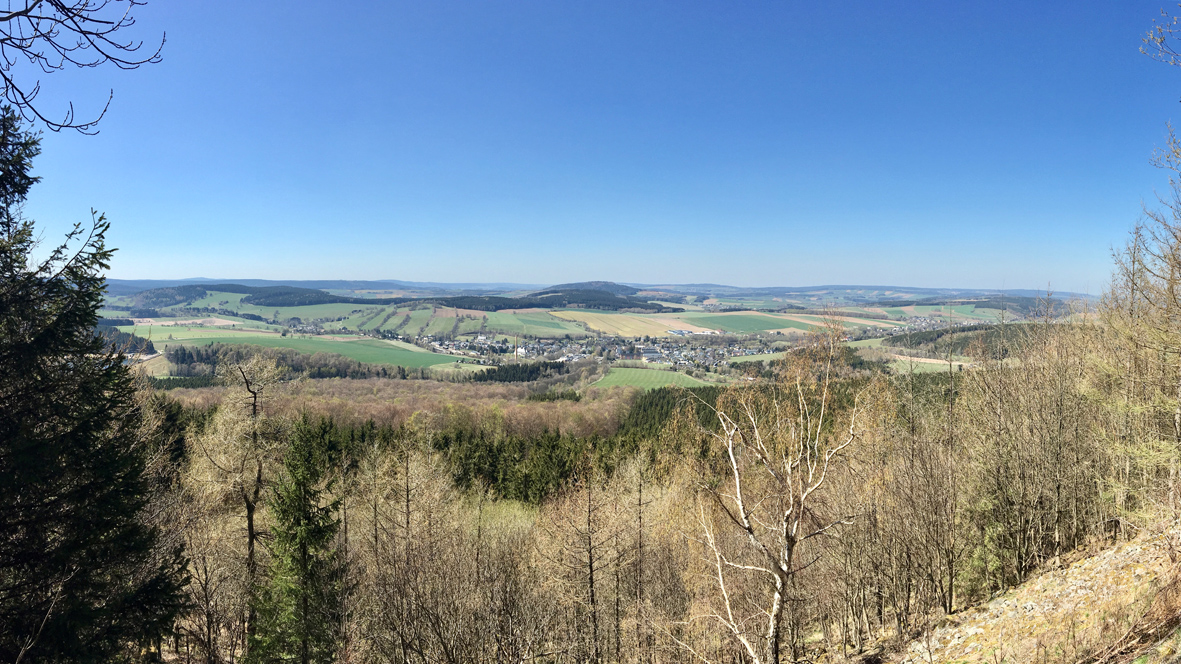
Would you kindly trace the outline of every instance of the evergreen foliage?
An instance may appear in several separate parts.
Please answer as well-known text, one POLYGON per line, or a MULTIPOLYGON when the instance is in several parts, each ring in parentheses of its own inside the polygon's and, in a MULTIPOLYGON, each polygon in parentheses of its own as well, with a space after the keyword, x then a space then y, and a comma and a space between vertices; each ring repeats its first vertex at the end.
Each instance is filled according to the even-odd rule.
POLYGON ((39 263, 31 257, 36 243, 33 222, 23 218, 21 208, 30 186, 38 180, 30 175, 31 161, 39 152, 39 137, 22 129, 16 113, 6 108, 0 115, 0 661, 53 662, 107 662, 128 659, 130 652, 155 644, 169 630, 180 609, 184 569, 178 552, 159 551, 157 531, 142 519, 149 491, 144 475, 145 453, 139 437, 136 389, 123 353, 95 331, 104 291, 103 273, 113 252, 105 243, 108 222, 98 216, 88 230, 77 224, 64 242, 39 263))
POLYGON ((549 377, 565 374, 569 372, 569 364, 561 362, 536 362, 527 364, 514 364, 498 366, 474 375, 471 379, 476 382, 530 382, 549 377))
POLYGON ((342 617, 343 567, 336 545, 339 500, 325 501, 325 497, 333 495, 332 459, 337 433, 332 423, 324 418, 315 423, 306 417, 297 422, 284 464, 284 472, 273 492, 269 504, 274 522, 270 581, 256 598, 257 622, 250 639, 247 663, 294 662, 305 664, 335 661, 342 617))

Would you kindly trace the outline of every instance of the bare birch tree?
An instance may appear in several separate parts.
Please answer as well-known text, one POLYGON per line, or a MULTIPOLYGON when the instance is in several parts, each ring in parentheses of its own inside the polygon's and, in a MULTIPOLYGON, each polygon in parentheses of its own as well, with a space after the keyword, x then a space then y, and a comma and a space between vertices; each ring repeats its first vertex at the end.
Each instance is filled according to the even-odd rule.
MULTIPOLYGON (((714 443, 715 458, 702 475, 697 499, 698 543, 707 559, 714 581, 714 593, 691 620, 708 620, 722 627, 753 663, 776 664, 781 661, 786 613, 805 599, 810 590, 797 582, 800 572, 814 563, 820 553, 806 549, 838 525, 851 523, 852 515, 832 515, 827 508, 822 489, 835 466, 843 461, 842 453, 861 436, 862 396, 857 395, 846 419, 838 425, 833 419, 834 383, 840 365, 843 331, 839 324, 830 322, 821 332, 810 337, 806 346, 786 359, 778 384, 731 389, 720 398, 716 411, 718 430, 705 432, 714 443)), ((709 658, 694 648, 693 653, 707 662, 709 658)))

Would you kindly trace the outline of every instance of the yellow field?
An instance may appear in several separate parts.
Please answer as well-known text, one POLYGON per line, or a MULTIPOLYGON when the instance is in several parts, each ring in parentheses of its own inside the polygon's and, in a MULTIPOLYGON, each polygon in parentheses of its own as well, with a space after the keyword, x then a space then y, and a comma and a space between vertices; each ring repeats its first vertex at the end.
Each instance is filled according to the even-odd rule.
POLYGON ((652 318, 638 314, 624 314, 586 310, 565 310, 548 312, 553 316, 570 321, 585 323, 591 329, 608 334, 628 337, 651 336, 669 336, 668 329, 683 329, 676 326, 670 326, 667 318, 652 318))

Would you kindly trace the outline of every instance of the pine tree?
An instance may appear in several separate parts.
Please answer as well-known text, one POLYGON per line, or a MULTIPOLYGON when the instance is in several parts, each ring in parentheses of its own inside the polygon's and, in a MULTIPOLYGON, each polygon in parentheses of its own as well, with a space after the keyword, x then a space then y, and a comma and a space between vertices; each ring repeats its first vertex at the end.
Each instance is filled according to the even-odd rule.
POLYGON ((77 224, 64 243, 39 261, 32 256, 37 243, 33 222, 22 217, 22 206, 29 189, 38 179, 30 174, 32 159, 39 154, 39 136, 25 131, 11 108, 0 111, 0 662, 105 662, 126 659, 135 646, 151 646, 167 632, 180 608, 183 565, 178 553, 159 551, 157 531, 142 519, 149 494, 133 377, 123 354, 94 332, 105 287, 103 273, 113 252, 104 243, 109 224, 99 215, 88 228, 77 224))
POLYGON ((248 662, 297 662, 307 664, 334 661, 340 637, 343 568, 334 546, 340 522, 336 517, 340 501, 324 501, 332 489, 331 471, 335 427, 328 419, 313 423, 305 416, 296 426, 284 464, 284 472, 273 492, 270 502, 273 542, 269 584, 261 589, 256 602, 257 622, 249 648, 248 662))

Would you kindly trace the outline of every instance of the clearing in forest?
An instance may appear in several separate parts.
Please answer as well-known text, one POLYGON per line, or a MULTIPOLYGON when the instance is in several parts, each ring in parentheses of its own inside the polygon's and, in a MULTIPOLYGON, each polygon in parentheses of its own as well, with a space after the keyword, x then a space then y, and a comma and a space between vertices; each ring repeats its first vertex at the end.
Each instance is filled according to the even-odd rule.
POLYGON ((687 387, 697 387, 709 384, 680 372, 655 369, 631 368, 611 368, 606 376, 593 384, 594 387, 635 386, 647 390, 673 385, 687 387))

